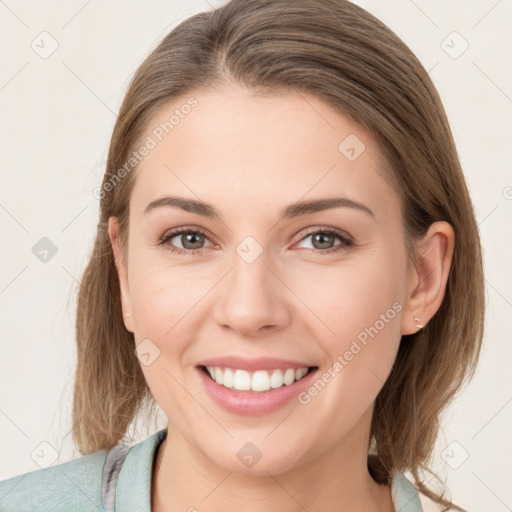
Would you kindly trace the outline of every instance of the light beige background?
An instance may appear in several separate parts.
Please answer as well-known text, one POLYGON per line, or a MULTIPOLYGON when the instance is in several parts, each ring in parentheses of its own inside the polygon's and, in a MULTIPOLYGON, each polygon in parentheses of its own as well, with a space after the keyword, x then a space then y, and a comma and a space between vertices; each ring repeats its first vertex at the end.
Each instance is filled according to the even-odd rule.
MULTIPOLYGON (((56 464, 79 456, 71 441, 71 406, 75 358, 74 323, 76 288, 92 245, 99 206, 91 191, 101 183, 113 123, 128 82, 140 62, 177 23, 188 16, 225 2, 185 1, 108 2, 95 0, 41 2, 0 0, 0 142, 0 234, 2 244, 0 274, 0 479, 39 469, 34 453, 56 454, 56 464), (32 248, 42 237, 48 237, 59 251, 44 264, 32 252, 32 248), (59 46, 48 56, 53 44, 59 46)), ((512 249, 511 225, 512 209, 512 75, 510 53, 510 32, 512 28, 512 0, 493 0, 370 0, 357 2, 390 26, 418 55, 441 93, 453 130, 477 214, 484 247, 488 306, 485 339, 480 367, 474 379, 453 404, 446 416, 433 467, 447 481, 455 502, 474 512, 502 512, 512 509, 509 460, 512 455, 512 382, 509 367, 512 356, 512 279, 510 269, 512 249)), ((162 414, 157 425, 132 430, 134 443, 165 425, 162 414)))

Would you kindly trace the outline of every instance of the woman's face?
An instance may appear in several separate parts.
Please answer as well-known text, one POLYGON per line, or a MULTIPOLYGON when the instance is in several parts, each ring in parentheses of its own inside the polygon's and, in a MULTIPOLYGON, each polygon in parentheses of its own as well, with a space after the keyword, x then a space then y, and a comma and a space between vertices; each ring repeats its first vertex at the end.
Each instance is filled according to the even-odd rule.
MULTIPOLYGON (((179 99, 163 110, 149 123, 145 141, 149 149, 139 163, 130 204, 127 259, 118 262, 126 327, 134 333, 143 372, 155 398, 169 420, 169 429, 191 449, 226 470, 256 474, 285 471, 330 450, 366 447, 374 401, 391 370, 402 334, 407 332, 402 313, 412 278, 405 250, 399 196, 381 176, 378 148, 365 130, 308 93, 258 97, 244 89, 231 85, 179 99), (206 374, 203 366, 209 366, 219 384, 206 374)), ((109 229, 115 246, 116 225, 112 218, 109 229)))

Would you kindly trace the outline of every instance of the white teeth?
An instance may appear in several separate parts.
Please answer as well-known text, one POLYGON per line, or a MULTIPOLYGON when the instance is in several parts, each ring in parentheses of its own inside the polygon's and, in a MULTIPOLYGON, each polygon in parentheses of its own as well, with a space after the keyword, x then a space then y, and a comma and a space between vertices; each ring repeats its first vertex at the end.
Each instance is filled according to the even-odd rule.
POLYGON ((226 368, 223 374, 222 380, 223 382, 218 383, 223 385, 228 388, 233 388, 234 384, 234 374, 232 370, 228 368, 226 368))
POLYGON ((249 372, 245 370, 206 366, 207 370, 212 378, 217 384, 240 391, 245 391, 262 392, 282 387, 284 385, 289 385, 305 376, 308 371, 307 367, 296 369, 289 368, 285 370, 278 369, 272 370, 258 370, 254 372, 249 372))
POLYGON ((286 385, 289 385, 293 383, 295 379, 295 370, 291 369, 287 369, 283 377, 283 380, 286 385))
POLYGON ((223 382, 223 373, 221 369, 219 368, 215 368, 215 374, 216 375, 212 376, 217 383, 222 384, 223 382))
POLYGON ((281 371, 279 370, 274 370, 271 376, 270 380, 270 384, 272 388, 278 388, 283 386, 283 375, 281 371))
POLYGON ((270 389, 270 377, 266 371, 260 370, 262 371, 257 371, 253 374, 252 379, 252 391, 265 391, 270 389))
POLYGON ((299 368, 301 369, 297 369, 295 373, 295 380, 299 380, 304 376, 305 376, 308 370, 307 368, 299 368))
POLYGON ((248 371, 242 370, 236 370, 234 377, 234 383, 233 387, 237 390, 251 390, 251 377, 248 371))

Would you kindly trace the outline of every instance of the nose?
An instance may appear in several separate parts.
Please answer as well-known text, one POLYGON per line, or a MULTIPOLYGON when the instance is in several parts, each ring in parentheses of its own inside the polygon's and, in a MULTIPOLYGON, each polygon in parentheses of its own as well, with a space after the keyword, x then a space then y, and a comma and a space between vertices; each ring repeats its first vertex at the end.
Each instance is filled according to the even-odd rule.
POLYGON ((269 330, 278 330, 286 327, 291 321, 292 304, 288 301, 294 296, 284 283, 284 279, 274 267, 264 251, 254 262, 247 262, 236 253, 232 261, 232 268, 223 280, 222 286, 217 290, 216 303, 214 309, 214 319, 222 329, 231 329, 241 336, 250 337, 257 337, 261 335, 268 335, 269 330))

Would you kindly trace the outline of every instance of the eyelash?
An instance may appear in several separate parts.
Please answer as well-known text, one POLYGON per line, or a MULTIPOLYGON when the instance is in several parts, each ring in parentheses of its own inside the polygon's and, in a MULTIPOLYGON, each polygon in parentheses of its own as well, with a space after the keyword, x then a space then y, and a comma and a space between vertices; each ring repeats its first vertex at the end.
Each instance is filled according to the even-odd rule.
MULTIPOLYGON (((336 237, 343 242, 331 248, 322 250, 318 249, 309 249, 312 251, 322 255, 335 253, 345 249, 352 248, 355 244, 352 239, 333 229, 317 229, 306 232, 306 235, 296 243, 301 242, 312 235, 318 234, 331 235, 336 237)), ((199 234, 209 239, 208 233, 198 228, 194 229, 186 228, 178 228, 163 235, 158 242, 158 245, 166 245, 169 240, 180 234, 199 234)), ((204 248, 188 250, 181 249, 169 244, 167 248, 170 252, 180 254, 194 255, 202 251, 204 248)))

